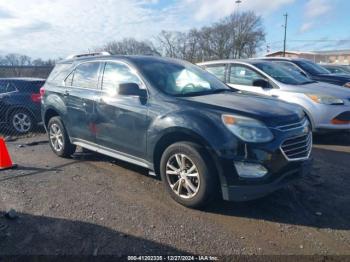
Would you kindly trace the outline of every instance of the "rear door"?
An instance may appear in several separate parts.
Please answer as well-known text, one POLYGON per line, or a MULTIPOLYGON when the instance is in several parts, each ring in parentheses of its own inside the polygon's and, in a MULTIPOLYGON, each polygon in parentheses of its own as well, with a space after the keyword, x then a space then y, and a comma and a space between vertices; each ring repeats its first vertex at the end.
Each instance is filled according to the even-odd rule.
POLYGON ((16 88, 8 81, 2 80, 0 80, 0 123, 2 122, 6 122, 7 113, 10 108, 11 104, 10 100, 10 96, 13 95, 14 92, 17 92, 16 88))
POLYGON ((69 134, 73 138, 79 139, 88 142, 95 142, 96 131, 95 126, 96 116, 94 104, 100 88, 99 83, 100 72, 102 63, 95 61, 87 62, 79 64, 71 74, 67 78, 65 82, 66 86, 65 98, 67 109, 67 118, 68 122, 67 126, 69 134))

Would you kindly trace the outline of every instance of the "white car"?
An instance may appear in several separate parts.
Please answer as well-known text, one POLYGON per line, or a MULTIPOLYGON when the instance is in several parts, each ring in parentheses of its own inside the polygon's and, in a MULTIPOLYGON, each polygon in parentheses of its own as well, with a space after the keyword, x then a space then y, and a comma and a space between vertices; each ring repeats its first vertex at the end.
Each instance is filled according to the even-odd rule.
POLYGON ((206 62, 197 64, 223 81, 233 88, 240 90, 257 93, 275 97, 288 102, 296 104, 302 107, 308 117, 314 132, 319 132, 339 130, 350 131, 350 89, 345 89, 342 87, 326 83, 316 82, 296 72, 285 69, 283 66, 267 61, 252 59, 250 60, 225 60, 206 62))

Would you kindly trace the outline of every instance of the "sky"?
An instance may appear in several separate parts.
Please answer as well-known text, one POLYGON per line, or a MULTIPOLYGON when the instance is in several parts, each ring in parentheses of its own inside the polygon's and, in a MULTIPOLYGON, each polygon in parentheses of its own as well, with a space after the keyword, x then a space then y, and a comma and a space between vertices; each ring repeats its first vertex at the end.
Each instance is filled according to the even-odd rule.
POLYGON ((125 37, 133 37, 139 40, 154 40, 161 30, 183 31, 194 27, 198 28, 218 21, 233 12, 239 12, 251 10, 262 16, 266 34, 266 42, 259 53, 264 54, 268 51, 275 51, 283 49, 284 21, 284 14, 288 12, 287 49, 307 51, 321 50, 350 49, 350 21, 348 17, 350 8, 350 1, 346 0, 242 0, 241 4, 236 4, 234 0, 67 0, 0 0, 0 54, 13 53, 19 53, 28 55, 34 58, 40 57, 44 59, 62 57, 77 53, 85 52, 113 40, 120 40, 125 37))

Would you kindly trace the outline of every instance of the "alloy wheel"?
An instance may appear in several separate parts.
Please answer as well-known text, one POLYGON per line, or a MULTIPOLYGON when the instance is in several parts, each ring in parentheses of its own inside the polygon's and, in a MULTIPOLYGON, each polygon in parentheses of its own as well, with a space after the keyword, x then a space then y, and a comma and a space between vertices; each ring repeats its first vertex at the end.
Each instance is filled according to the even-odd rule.
POLYGON ((29 131, 31 128, 32 124, 30 116, 26 113, 20 112, 19 113, 15 113, 13 116, 12 121, 13 126, 17 132, 21 133, 25 133, 29 131))
POLYGON ((63 134, 61 129, 60 126, 55 123, 50 126, 49 134, 50 142, 55 151, 59 152, 60 151, 62 150, 64 144, 63 141, 63 134))
POLYGON ((182 198, 186 199, 193 198, 197 194, 200 187, 200 179, 199 172, 196 166, 192 160, 187 155, 183 154, 173 154, 169 159, 166 166, 166 174, 167 180, 171 188, 175 194, 182 198))

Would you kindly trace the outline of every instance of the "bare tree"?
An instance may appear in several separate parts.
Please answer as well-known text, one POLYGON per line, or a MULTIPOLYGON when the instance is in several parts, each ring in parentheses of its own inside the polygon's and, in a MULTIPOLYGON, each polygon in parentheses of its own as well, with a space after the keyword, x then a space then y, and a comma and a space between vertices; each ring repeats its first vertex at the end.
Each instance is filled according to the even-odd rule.
POLYGON ((265 42, 265 32, 262 23, 262 19, 253 12, 244 12, 242 13, 235 13, 224 19, 210 26, 204 27, 198 30, 194 29, 184 33, 182 32, 162 31, 157 38, 157 42, 161 53, 166 56, 184 59, 192 62, 196 62, 205 60, 253 57, 257 50, 265 42))
POLYGON ((108 43, 102 47, 97 48, 96 50, 99 51, 107 51, 111 53, 111 54, 128 55, 160 55, 157 51, 156 49, 151 42, 143 41, 138 41, 132 38, 127 38, 120 41, 113 41, 108 43))

